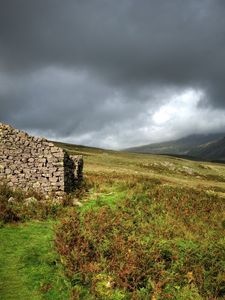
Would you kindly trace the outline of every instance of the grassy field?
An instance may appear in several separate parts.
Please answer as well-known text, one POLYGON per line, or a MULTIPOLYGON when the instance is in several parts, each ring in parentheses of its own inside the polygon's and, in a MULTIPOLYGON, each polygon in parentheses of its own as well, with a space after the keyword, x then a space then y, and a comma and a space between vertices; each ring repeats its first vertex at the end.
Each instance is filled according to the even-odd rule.
POLYGON ((51 221, 40 222, 31 221, 26 223, 20 224, 6 225, 0 229, 0 299, 8 299, 12 300, 17 299, 21 300, 30 299, 68 299, 68 285, 63 273, 62 268, 57 258, 57 254, 54 249, 53 238, 53 222, 51 221))
POLYGON ((71 196, 63 207, 60 215, 43 213, 45 221, 40 219, 40 207, 37 215, 28 213, 29 219, 24 218, 15 224, 2 224, 0 231, 0 299, 144 299, 176 299, 180 300, 197 299, 225 299, 225 293, 225 166, 221 164, 191 161, 173 157, 118 152, 56 143, 73 154, 82 154, 84 158, 84 173, 85 183, 81 188, 81 192, 71 196), (74 198, 80 201, 82 206, 71 206, 74 198), (53 230, 53 223, 57 223, 57 227, 53 230))
POLYGON ((163 183, 176 186, 191 187, 203 190, 209 193, 215 193, 225 198, 225 164, 205 162, 186 160, 185 159, 161 155, 137 154, 111 151, 85 147, 75 146, 68 144, 56 143, 72 154, 82 154, 85 161, 85 176, 101 176, 105 177, 109 176, 122 177, 141 177, 153 179, 158 179, 163 183))

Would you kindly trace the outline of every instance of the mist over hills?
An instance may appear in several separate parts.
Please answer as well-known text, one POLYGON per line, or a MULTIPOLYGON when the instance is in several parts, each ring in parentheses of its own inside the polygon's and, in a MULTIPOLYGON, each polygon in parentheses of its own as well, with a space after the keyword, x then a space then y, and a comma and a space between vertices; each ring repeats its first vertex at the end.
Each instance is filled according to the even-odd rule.
POLYGON ((164 154, 176 155, 189 156, 195 158, 206 160, 211 160, 225 161, 225 133, 215 133, 213 134, 195 134, 191 135, 175 140, 160 143, 156 143, 125 149, 125 151, 139 153, 164 154))

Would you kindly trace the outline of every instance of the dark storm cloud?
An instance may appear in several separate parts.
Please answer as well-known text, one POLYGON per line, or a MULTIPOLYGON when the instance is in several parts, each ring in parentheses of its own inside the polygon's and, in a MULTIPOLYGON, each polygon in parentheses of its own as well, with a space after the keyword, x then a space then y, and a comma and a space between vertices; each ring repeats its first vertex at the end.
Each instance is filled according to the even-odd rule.
MULTIPOLYGON (((221 0, 193 0, 188 1, 172 0, 168 1, 160 0, 120 1, 112 1, 94 0, 90 1, 58 0, 1 0, 0 21, 0 38, 2 63, 5 68, 21 70, 25 68, 34 69, 53 64, 65 65, 71 67, 83 67, 92 68, 103 76, 109 77, 121 83, 159 81, 186 85, 195 83, 202 86, 223 81, 225 73, 224 63, 225 59, 225 3, 221 0)), ((222 83, 218 88, 223 89, 222 83)))
POLYGON ((73 133, 80 134, 99 130, 106 125, 111 126, 115 123, 120 123, 133 118, 142 113, 148 103, 140 105, 140 98, 144 99, 146 91, 136 92, 133 96, 139 95, 138 101, 133 98, 127 92, 122 89, 115 89, 108 85, 102 85, 102 82, 92 77, 86 72, 75 72, 62 69, 49 68, 28 76, 20 78, 19 76, 9 77, 0 76, 0 81, 4 83, 0 89, 1 108, 0 113, 0 119, 31 131, 37 129, 41 131, 48 130, 55 134, 57 133, 60 137, 65 137, 69 136, 73 133))
POLYGON ((110 134, 110 128, 116 128, 119 124, 125 128, 129 127, 135 118, 141 124, 143 114, 150 106, 153 110, 165 102, 172 92, 178 93, 182 90, 190 88, 204 91, 204 96, 201 101, 201 107, 225 108, 225 4, 224 0, 191 0, 187 1, 175 0, 124 0, 120 1, 94 0, 0 0, 0 119, 28 129, 51 130, 55 135, 68 136, 74 133, 88 133, 107 129, 104 134, 110 134), (129 126, 123 123, 130 120, 129 126))

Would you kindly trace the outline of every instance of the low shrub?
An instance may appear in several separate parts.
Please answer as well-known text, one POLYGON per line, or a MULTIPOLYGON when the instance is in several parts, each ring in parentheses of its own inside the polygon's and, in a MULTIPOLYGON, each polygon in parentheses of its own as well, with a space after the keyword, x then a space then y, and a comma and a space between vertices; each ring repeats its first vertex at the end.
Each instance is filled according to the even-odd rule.
POLYGON ((57 201, 53 201, 53 199, 48 199, 42 194, 38 193, 34 191, 28 191, 26 192, 19 189, 15 190, 11 188, 5 183, 0 183, 0 221, 4 223, 12 222, 23 221, 30 219, 45 219, 49 217, 55 217, 59 215, 66 200, 64 200, 61 202, 57 201))
POLYGON ((222 204, 221 199, 211 198, 202 192, 186 189, 167 187, 155 187, 148 191, 138 183, 132 188, 140 193, 131 193, 128 199, 119 202, 113 207, 105 206, 76 211, 67 216, 56 229, 56 238, 55 242, 68 276, 74 286, 74 292, 78 300, 79 286, 88 286, 94 299, 223 299, 225 295, 225 262, 225 245, 222 239, 223 229, 219 221, 214 216, 220 217, 222 204), (207 227, 211 225, 211 230, 207 227))

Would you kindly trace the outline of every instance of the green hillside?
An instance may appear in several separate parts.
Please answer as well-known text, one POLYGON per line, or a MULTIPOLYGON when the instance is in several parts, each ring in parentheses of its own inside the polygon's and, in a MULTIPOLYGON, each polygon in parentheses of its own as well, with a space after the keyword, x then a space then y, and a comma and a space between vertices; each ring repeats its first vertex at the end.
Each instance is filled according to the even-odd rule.
POLYGON ((225 299, 225 242, 224 238, 225 218, 225 168, 224 164, 186 160, 180 158, 158 155, 140 154, 112 151, 60 143, 55 143, 73 154, 82 154, 84 158, 84 183, 75 193, 66 197, 59 203, 53 203, 51 198, 45 203, 41 197, 36 206, 23 207, 23 198, 28 196, 21 192, 13 192, 2 185, 0 193, 0 216, 2 220, 0 231, 0 283, 0 298, 4 300, 15 299, 87 299, 141 299, 162 300, 166 299, 193 300, 225 299), (7 201, 12 195, 18 201, 15 207, 7 201))
POLYGON ((155 143, 127 149, 126 151, 130 152, 141 153, 164 154, 180 155, 187 156, 195 158, 214 160, 219 160, 222 155, 223 158, 225 154, 223 146, 222 148, 219 142, 224 138, 225 133, 216 133, 214 134, 200 134, 190 135, 186 137, 179 139, 171 141, 159 143, 155 143), (210 143, 211 149, 205 151, 200 151, 205 149, 210 143), (211 153, 209 155, 205 155, 207 151, 211 153), (216 152, 213 148, 215 144, 216 152), (218 146, 220 150, 218 152, 218 146))
POLYGON ((225 138, 224 138, 208 143, 204 144, 194 148, 190 151, 189 150, 189 155, 207 160, 225 161, 225 138))

